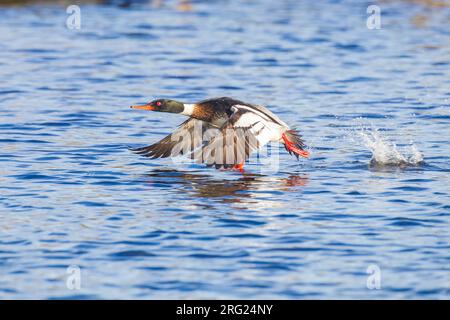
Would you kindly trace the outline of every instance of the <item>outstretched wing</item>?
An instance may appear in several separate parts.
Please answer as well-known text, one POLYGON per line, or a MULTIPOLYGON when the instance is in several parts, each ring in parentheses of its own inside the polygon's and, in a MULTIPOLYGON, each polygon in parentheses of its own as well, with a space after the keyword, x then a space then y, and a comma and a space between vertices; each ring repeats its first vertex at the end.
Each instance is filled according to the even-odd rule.
MULTIPOLYGON (((204 144, 203 137, 204 132, 209 129, 214 130, 214 127, 203 121, 191 118, 181 124, 178 129, 158 142, 149 146, 131 149, 134 152, 141 155, 153 158, 165 158, 171 156, 186 155, 191 153, 196 149, 204 144)), ((217 127, 214 131, 218 131, 217 127)))
POLYGON ((200 151, 195 153, 191 156, 197 163, 204 163, 210 166, 214 166, 217 168, 230 168, 236 165, 244 163, 250 156, 252 152, 263 146, 268 142, 272 140, 278 140, 280 135, 279 130, 280 126, 274 123, 262 113, 250 106, 244 105, 236 105, 231 108, 233 112, 229 119, 222 127, 218 134, 210 139, 208 143, 204 145, 200 151))

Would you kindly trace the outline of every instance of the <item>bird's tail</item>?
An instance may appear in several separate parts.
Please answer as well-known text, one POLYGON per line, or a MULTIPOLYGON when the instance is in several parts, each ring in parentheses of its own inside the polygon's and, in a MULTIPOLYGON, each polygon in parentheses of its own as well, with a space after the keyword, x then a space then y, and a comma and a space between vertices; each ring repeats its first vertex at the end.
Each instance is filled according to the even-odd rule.
POLYGON ((290 154, 294 153, 294 155, 298 158, 300 156, 307 158, 311 155, 310 154, 307 150, 305 150, 306 146, 300 134, 295 130, 288 130, 282 134, 282 138, 286 149, 290 154))

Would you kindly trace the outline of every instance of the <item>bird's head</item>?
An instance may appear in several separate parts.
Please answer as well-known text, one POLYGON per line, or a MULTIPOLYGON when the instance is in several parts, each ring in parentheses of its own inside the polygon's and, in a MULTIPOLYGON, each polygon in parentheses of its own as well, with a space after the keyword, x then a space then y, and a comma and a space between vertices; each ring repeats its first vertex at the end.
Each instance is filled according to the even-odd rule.
POLYGON ((148 110, 162 112, 176 113, 180 113, 184 111, 184 104, 180 102, 174 100, 166 99, 157 99, 143 105, 134 105, 129 108, 148 110))

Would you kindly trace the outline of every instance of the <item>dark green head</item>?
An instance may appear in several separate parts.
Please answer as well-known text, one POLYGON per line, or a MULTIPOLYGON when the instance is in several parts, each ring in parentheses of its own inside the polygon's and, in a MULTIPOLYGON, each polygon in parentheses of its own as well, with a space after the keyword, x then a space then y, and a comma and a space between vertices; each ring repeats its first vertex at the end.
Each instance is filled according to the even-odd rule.
POLYGON ((184 110, 184 104, 180 102, 174 100, 166 99, 158 99, 150 102, 144 105, 131 106, 131 108, 139 109, 156 111, 160 112, 179 113, 183 112, 184 110))

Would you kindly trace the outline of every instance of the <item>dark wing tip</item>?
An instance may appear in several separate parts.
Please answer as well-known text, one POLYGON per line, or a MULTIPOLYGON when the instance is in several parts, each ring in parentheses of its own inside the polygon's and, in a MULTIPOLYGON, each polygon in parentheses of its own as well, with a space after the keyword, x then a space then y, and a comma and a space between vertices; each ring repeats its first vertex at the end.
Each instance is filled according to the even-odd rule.
POLYGON ((156 158, 160 157, 160 154, 158 154, 157 149, 154 147, 157 147, 157 143, 153 145, 135 148, 129 148, 129 150, 133 152, 142 156, 154 158, 156 158))

